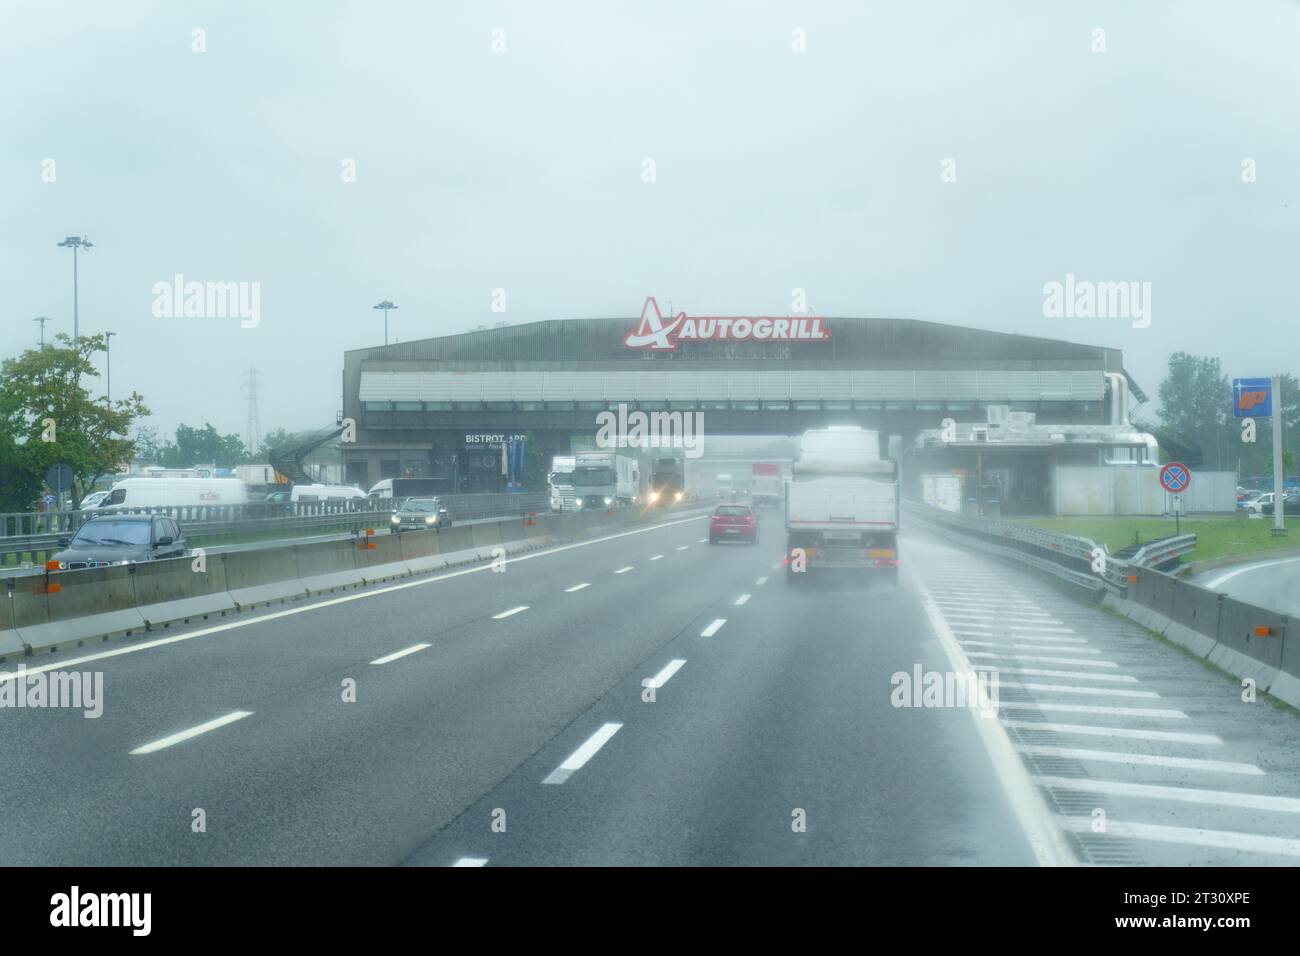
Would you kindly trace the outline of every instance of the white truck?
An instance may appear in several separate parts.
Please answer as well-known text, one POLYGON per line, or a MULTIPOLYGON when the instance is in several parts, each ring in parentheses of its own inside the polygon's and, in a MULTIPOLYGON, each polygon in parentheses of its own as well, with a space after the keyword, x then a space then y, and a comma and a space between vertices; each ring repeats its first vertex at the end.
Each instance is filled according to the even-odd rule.
POLYGON ((548 476, 548 484, 550 492, 550 506, 553 511, 569 511, 574 509, 575 494, 573 480, 576 458, 571 456, 554 456, 548 476))
POLYGON ((960 475, 953 473, 926 473, 921 475, 922 497, 924 503, 950 512, 962 513, 962 480, 960 475))
POLYGON ((852 425, 806 431, 801 438, 799 457, 793 464, 786 496, 787 551, 785 560, 787 585, 806 581, 808 574, 842 569, 897 584, 898 567, 899 488, 896 462, 880 456, 878 434, 852 425))
POLYGON ((575 507, 589 510, 603 508, 623 507, 632 503, 639 493, 639 469, 636 459, 606 451, 577 452, 572 475, 575 507))

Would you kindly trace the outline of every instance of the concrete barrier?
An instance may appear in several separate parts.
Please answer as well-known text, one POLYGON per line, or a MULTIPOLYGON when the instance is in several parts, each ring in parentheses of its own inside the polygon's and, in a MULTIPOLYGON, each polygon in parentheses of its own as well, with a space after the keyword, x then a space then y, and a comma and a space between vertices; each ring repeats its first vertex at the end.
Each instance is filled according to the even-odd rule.
POLYGON ((1173 614, 1173 607, 1175 578, 1152 569, 1141 568, 1136 570, 1137 581, 1129 585, 1127 599, 1139 606, 1130 616, 1136 621, 1149 629, 1161 634, 1166 630, 1173 614))
POLYGON ((1175 578, 1172 596, 1172 618, 1164 633, 1165 637, 1202 657, 1208 657, 1217 642, 1220 623, 1221 603, 1219 594, 1187 583, 1175 578))
POLYGON ((54 651, 69 645, 76 646, 88 640, 145 632, 144 619, 135 606, 132 566, 123 565, 50 573, 49 580, 59 585, 60 592, 46 595, 47 621, 18 628, 19 637, 33 652, 54 651))
POLYGON ((365 582, 355 560, 356 549, 347 542, 318 542, 294 546, 296 565, 299 580, 309 595, 327 594, 364 586, 365 582))
POLYGON ((402 535, 389 533, 375 535, 368 538, 361 536, 357 540, 375 547, 357 547, 357 566, 366 584, 371 584, 399 579, 411 575, 411 570, 402 559, 401 540, 402 535))
POLYGON ((14 619, 15 594, 22 587, 25 577, 7 579, 5 588, 0 591, 0 598, 4 603, 0 608, 0 662, 25 656, 26 648, 18 634, 14 619))
POLYGON ((404 533, 400 537, 402 559, 413 573, 423 573, 439 570, 447 566, 447 562, 440 552, 440 533, 432 531, 404 533))
POLYGON ((223 562, 215 555, 206 560, 203 571, 194 571, 194 558, 188 557, 147 562, 136 565, 133 580, 135 603, 148 629, 165 628, 174 623, 225 615, 238 610, 235 601, 228 593, 223 562))
POLYGON ((1282 644, 1281 660, 1278 673, 1269 688, 1270 693, 1295 707, 1300 708, 1300 633, 1292 632, 1284 637, 1282 644))
POLYGON ((503 541, 501 522, 492 522, 490 523, 471 525, 471 532, 472 544, 481 559, 491 559, 494 555, 494 551, 501 548, 503 541))
POLYGON ((295 556, 290 548, 268 548, 224 553, 220 555, 229 594, 240 610, 271 604, 300 600, 307 596, 306 586, 299 580, 295 556))
POLYGON ((42 573, 14 579, 15 589, 9 594, 12 604, 13 626, 19 640, 24 642, 24 651, 26 646, 23 636, 23 630, 45 624, 49 621, 46 588, 46 575, 42 573))
POLYGON ((479 560, 478 550, 473 546, 472 526, 465 525, 437 531, 438 551, 447 566, 455 566, 479 560))
POLYGON ((1217 644, 1207 657, 1210 661, 1238 676, 1253 678, 1260 689, 1268 690, 1276 680, 1281 666, 1287 619, 1284 615, 1223 596, 1221 600, 1221 610, 1217 644), (1265 634, 1255 634, 1256 628, 1266 628, 1265 634))

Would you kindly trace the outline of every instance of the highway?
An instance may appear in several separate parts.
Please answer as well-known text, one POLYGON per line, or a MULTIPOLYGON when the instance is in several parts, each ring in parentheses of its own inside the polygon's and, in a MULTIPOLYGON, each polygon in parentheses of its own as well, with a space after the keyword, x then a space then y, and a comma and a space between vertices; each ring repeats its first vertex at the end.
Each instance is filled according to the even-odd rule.
POLYGON ((767 513, 759 546, 707 546, 704 518, 684 518, 515 557, 499 573, 484 565, 408 579, 303 605, 250 612, 221 622, 28 662, 32 667, 104 673, 104 712, 97 720, 70 709, 0 709, 1 863, 6 865, 295 864, 432 865, 1293 864, 1300 855, 1300 720, 1266 703, 1243 704, 1237 684, 1107 611, 1075 601, 1020 572, 914 531, 903 537, 904 575, 898 592, 816 580, 792 589, 782 579, 780 517, 767 513), (1000 669, 1000 717, 986 717, 965 707, 895 707, 892 674, 959 670, 968 663, 1000 669))
POLYGON ((1292 615, 1300 615, 1300 556, 1282 555, 1276 558, 1265 559, 1237 566, 1205 571, 1190 578, 1193 583, 1226 594, 1243 601, 1292 615))

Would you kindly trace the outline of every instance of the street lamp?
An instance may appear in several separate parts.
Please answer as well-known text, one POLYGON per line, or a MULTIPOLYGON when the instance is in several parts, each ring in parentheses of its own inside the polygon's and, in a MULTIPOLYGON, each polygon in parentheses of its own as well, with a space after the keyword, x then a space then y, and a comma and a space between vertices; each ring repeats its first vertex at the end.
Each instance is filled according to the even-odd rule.
POLYGON ((40 348, 43 350, 45 346, 44 335, 44 327, 46 322, 50 321, 49 317, 39 316, 32 320, 39 323, 40 333, 40 348))
POLYGON ((388 314, 390 310, 397 310, 398 306, 388 300, 383 300, 371 308, 384 311, 385 331, 385 345, 388 346, 388 314))
POLYGON ((118 334, 109 330, 106 334, 106 370, 107 392, 107 402, 111 407, 111 338, 118 334))
POLYGON ((88 250, 93 248, 93 243, 87 239, 79 236, 69 236, 59 243, 58 247, 72 248, 74 260, 74 347, 79 339, 78 289, 77 266, 77 249, 82 248, 88 250))

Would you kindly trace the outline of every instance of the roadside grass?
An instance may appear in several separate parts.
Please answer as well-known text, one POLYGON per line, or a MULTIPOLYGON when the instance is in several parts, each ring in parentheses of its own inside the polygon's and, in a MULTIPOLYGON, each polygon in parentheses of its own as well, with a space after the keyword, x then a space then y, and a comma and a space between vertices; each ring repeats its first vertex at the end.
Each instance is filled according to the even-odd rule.
MULTIPOLYGON (((1300 550, 1300 529, 1294 535, 1276 538, 1271 535, 1272 517, 1252 518, 1242 515, 1210 515, 1183 518, 1180 523, 1180 532, 1197 534, 1197 547, 1190 559, 1198 561, 1214 558, 1274 551, 1283 552, 1300 550)), ((1012 520, 1067 534, 1078 535, 1106 545, 1110 551, 1114 552, 1137 541, 1144 542, 1176 534, 1174 517, 1144 516, 1049 516, 1016 518, 1012 520)))

